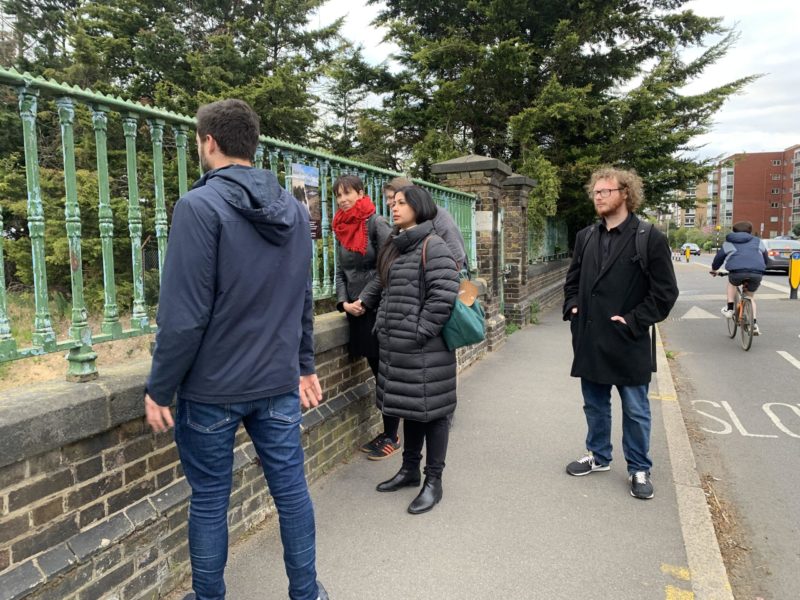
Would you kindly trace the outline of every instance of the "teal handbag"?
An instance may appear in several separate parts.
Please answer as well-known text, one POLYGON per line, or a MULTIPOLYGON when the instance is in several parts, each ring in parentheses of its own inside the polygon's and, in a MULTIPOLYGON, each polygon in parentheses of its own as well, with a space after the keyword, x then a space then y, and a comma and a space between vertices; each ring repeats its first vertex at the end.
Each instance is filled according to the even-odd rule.
MULTIPOLYGON (((441 333, 447 347, 450 351, 481 342, 485 339, 485 314, 477 298, 477 289, 467 276, 462 275, 458 294, 451 315, 443 328, 441 333)), ((423 242, 422 255, 422 273, 420 290, 424 291, 424 273, 426 265, 426 249, 428 238, 423 242)))

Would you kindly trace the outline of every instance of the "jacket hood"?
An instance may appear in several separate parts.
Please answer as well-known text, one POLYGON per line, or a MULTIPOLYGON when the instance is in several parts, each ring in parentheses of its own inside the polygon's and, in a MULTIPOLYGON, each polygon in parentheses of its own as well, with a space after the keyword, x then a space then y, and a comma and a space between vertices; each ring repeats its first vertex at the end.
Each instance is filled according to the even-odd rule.
POLYGON ((744 232, 731 232, 726 235, 726 241, 735 244, 740 244, 745 243, 750 241, 755 238, 752 234, 744 232))
POLYGON ((280 246, 286 243, 293 228, 302 214, 298 201, 280 186, 275 176, 271 171, 238 165, 231 165, 206 172, 194 185, 192 189, 206 185, 218 192, 223 199, 252 224, 261 236, 272 244, 280 246))

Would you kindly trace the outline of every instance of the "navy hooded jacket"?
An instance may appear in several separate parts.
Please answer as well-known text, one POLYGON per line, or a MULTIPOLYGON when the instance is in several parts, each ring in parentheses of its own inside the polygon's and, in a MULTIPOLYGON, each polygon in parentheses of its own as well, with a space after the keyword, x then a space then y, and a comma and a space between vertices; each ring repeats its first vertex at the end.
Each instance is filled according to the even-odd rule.
POLYGON ((743 272, 764 273, 768 256, 766 247, 761 239, 745 232, 732 232, 727 235, 724 243, 712 261, 712 270, 718 270, 724 262, 728 272, 743 272))
POLYGON ((270 171, 235 165, 207 172, 175 206, 163 272, 157 320, 158 329, 147 391, 157 404, 168 407, 176 391, 180 398, 207 403, 232 403, 260 399, 297 390, 300 376, 314 373, 313 330, 313 302, 310 273, 312 246, 307 209, 283 189, 270 171))

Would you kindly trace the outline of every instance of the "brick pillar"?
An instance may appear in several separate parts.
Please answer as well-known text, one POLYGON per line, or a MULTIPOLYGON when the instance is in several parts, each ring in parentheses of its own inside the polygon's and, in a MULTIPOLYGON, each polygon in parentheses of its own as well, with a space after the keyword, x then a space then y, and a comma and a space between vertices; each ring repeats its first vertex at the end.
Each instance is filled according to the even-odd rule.
POLYGON ((505 275, 504 293, 505 297, 505 316, 507 320, 519 326, 524 326, 530 324, 530 313, 531 295, 528 289, 528 228, 527 209, 530 192, 537 186, 536 181, 524 176, 513 174, 504 181, 501 206, 504 210, 503 236, 504 246, 504 265, 500 265, 505 275))
POLYGON ((483 298, 486 312, 487 337, 486 342, 489 350, 494 351, 505 342, 505 317, 500 312, 500 298, 499 293, 503 267, 500 263, 498 216, 503 194, 503 184, 511 172, 511 168, 500 160, 476 155, 468 155, 432 165, 432 172, 438 176, 442 185, 476 195, 476 221, 477 274, 483 281, 486 287, 486 294, 483 298))

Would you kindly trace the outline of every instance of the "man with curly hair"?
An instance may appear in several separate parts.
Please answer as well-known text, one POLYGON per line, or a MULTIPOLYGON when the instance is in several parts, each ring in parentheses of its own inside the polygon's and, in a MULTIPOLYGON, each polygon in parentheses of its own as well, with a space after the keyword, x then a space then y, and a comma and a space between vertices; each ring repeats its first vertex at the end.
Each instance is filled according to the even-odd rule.
POLYGON ((616 386, 621 399, 623 416, 623 450, 627 465, 631 496, 642 499, 652 498, 654 494, 650 473, 652 463, 649 453, 651 417, 648 395, 651 373, 655 368, 654 344, 650 332, 651 326, 667 317, 678 296, 678 291, 667 237, 634 215, 643 198, 643 183, 634 171, 604 167, 594 172, 586 188, 600 221, 582 230, 577 234, 573 258, 566 277, 564 296, 563 318, 570 322, 574 354, 571 375, 580 378, 587 424, 586 454, 568 465, 566 469, 570 475, 581 476, 610 470, 611 459, 611 387, 616 386))

